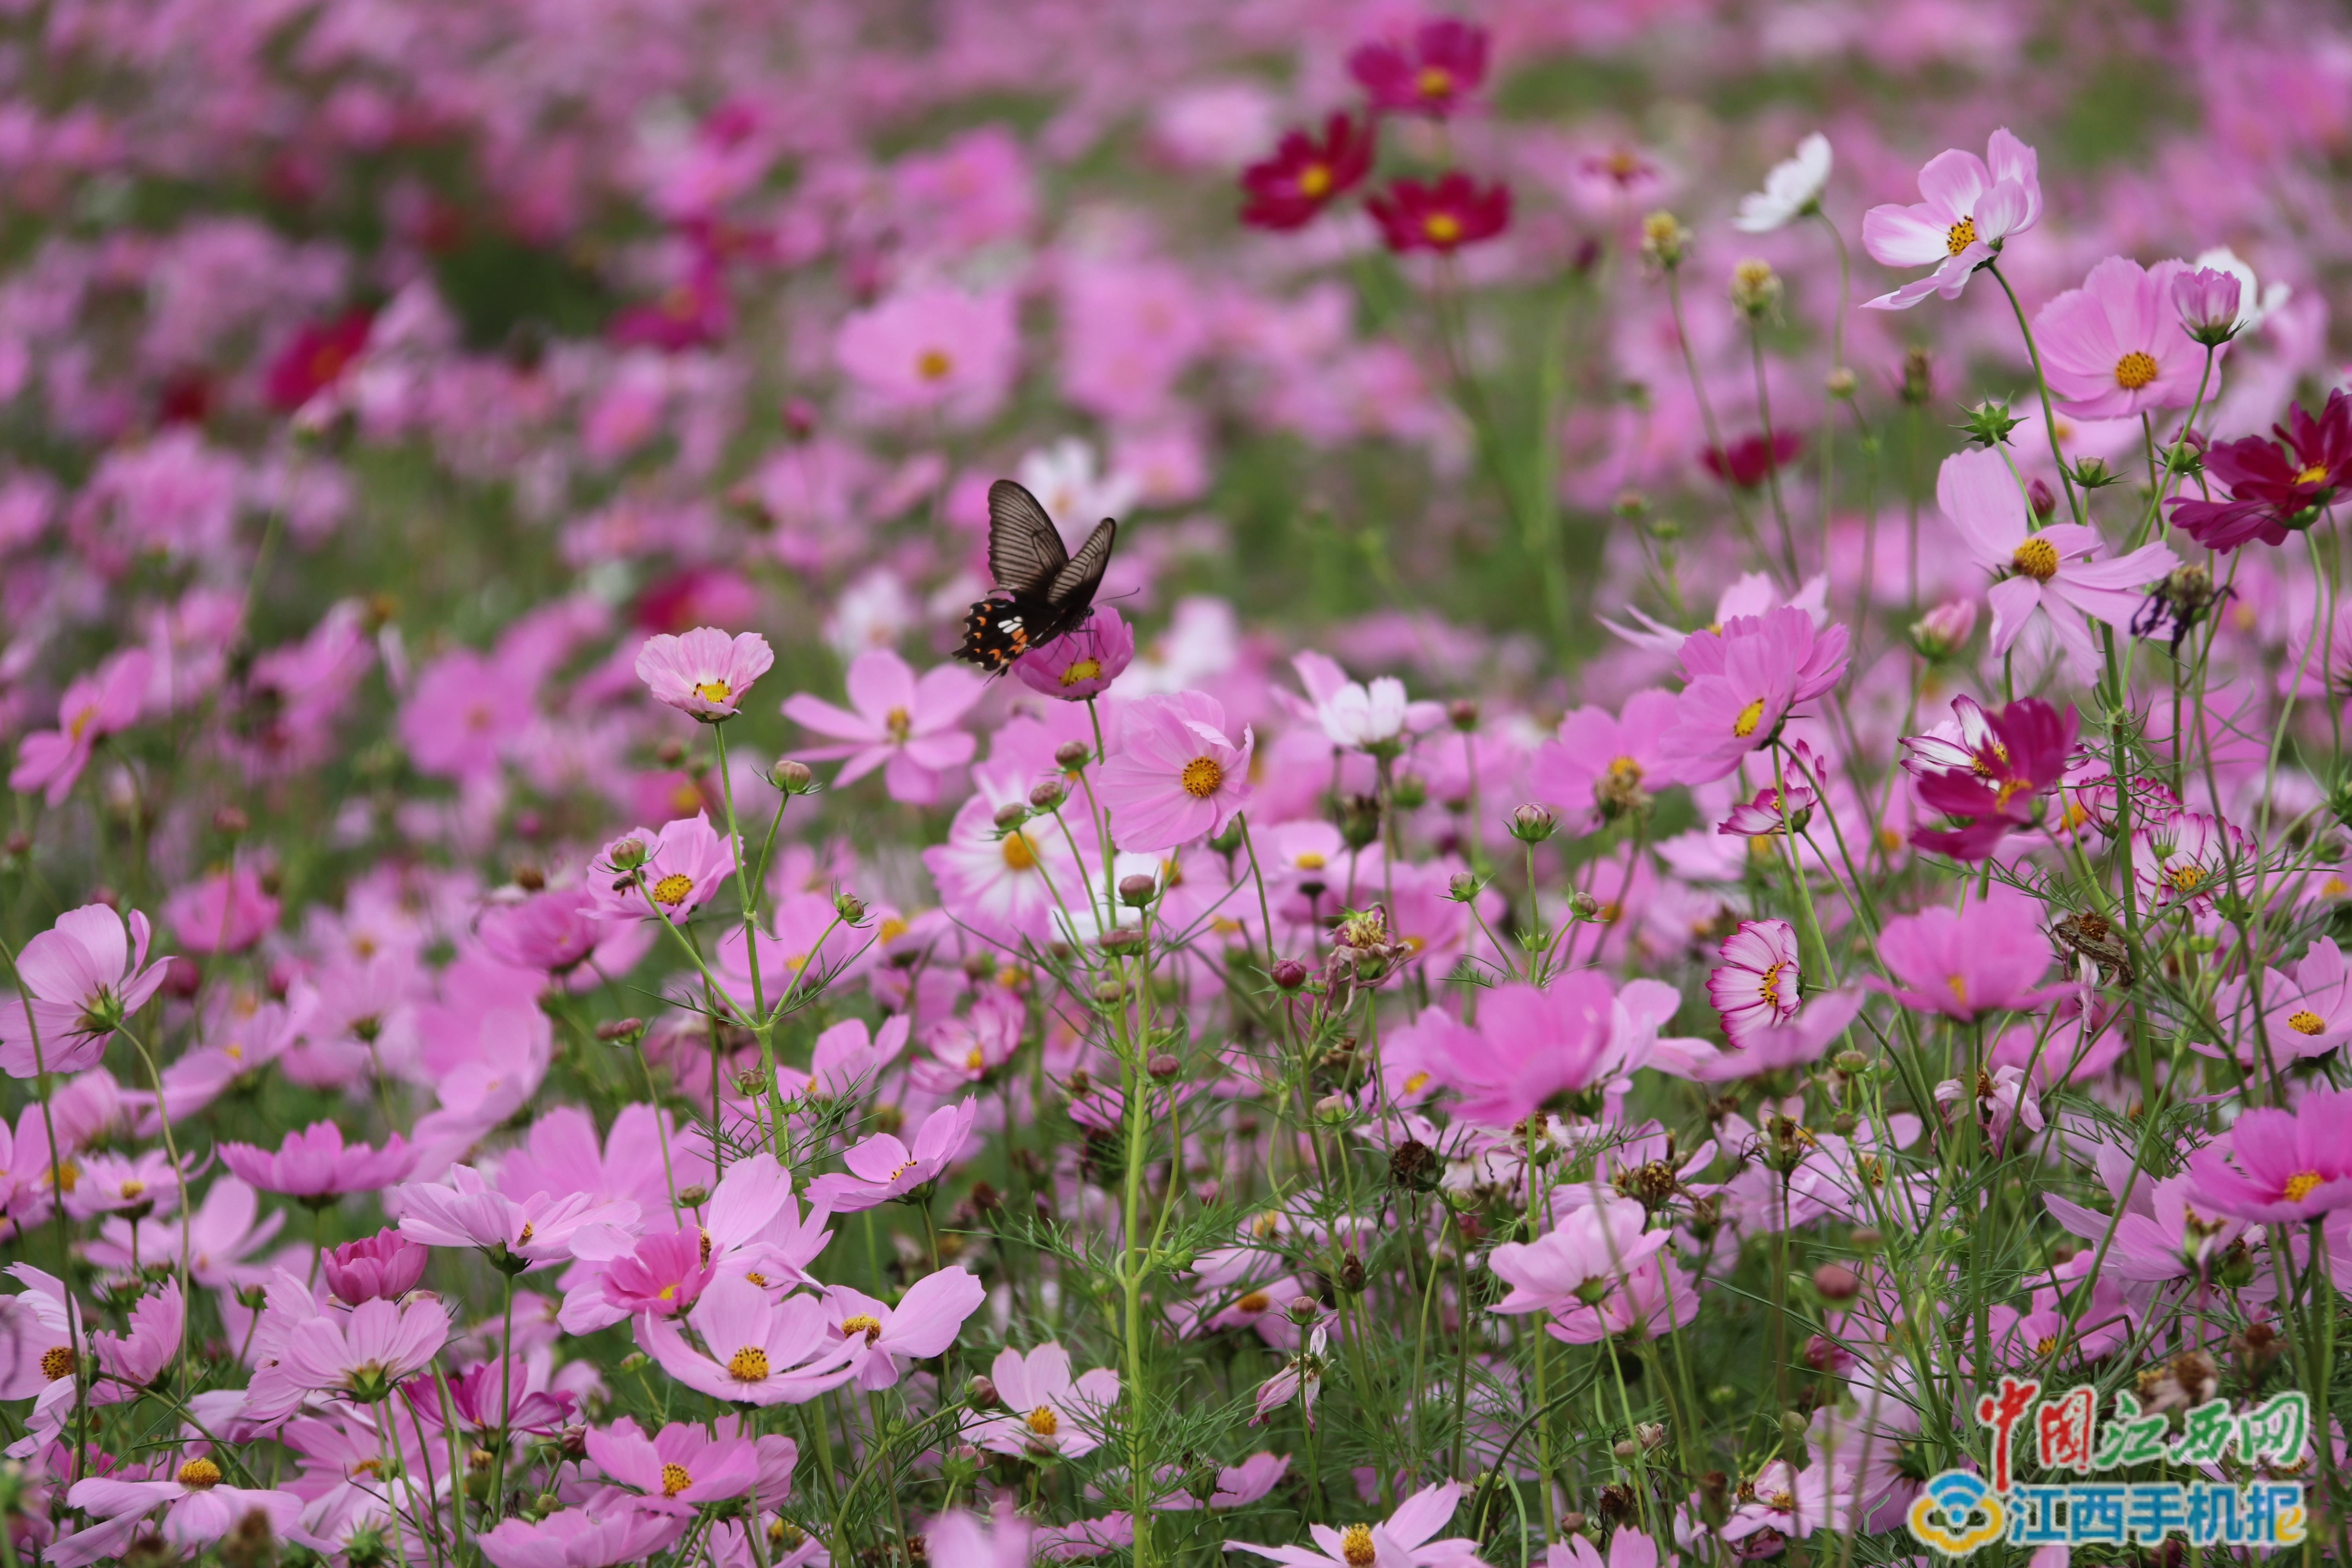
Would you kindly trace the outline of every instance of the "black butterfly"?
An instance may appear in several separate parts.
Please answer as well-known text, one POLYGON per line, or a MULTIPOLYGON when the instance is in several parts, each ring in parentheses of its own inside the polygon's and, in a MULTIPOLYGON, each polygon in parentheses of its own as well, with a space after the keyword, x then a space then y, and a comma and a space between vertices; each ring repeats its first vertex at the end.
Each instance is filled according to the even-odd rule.
POLYGON ((1099 521, 1074 556, 1068 552, 1046 510, 1023 485, 1001 479, 990 487, 989 561, 1000 595, 975 603, 966 616, 962 642, 954 656, 995 674, 1009 668, 1014 660, 1085 625, 1113 548, 1118 525, 1110 518, 1099 521))

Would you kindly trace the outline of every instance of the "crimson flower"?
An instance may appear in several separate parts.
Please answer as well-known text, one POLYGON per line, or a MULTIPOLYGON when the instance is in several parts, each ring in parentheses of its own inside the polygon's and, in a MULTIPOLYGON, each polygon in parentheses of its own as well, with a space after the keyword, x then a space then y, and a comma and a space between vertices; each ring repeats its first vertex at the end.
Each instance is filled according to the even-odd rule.
POLYGON ((2276 441, 2258 436, 2211 445, 2203 455, 2208 473, 2231 488, 2228 502, 2185 497, 2172 500, 2171 522, 2205 547, 2224 553, 2253 539, 2274 547, 2310 524, 2339 490, 2352 484, 2352 401, 2339 389, 2330 393, 2320 416, 2315 419, 2297 404, 2290 408, 2287 425, 2273 426, 2276 441))
POLYGON ((2062 714, 2040 698, 2017 699, 1995 714, 1983 711, 1972 700, 1963 696, 1953 702, 1962 728, 1958 743, 1928 736, 1906 739, 1904 765, 1917 777, 1916 795, 1930 810, 1967 821, 1950 829, 1918 827, 1911 837, 1915 847, 1967 862, 1982 862, 2009 832, 2035 821, 2042 798, 2060 785, 2075 746, 2079 719, 2071 703, 2062 714))
POLYGON ((366 347, 373 327, 374 310, 359 307, 331 320, 304 324, 271 363, 265 375, 265 393, 272 405, 286 412, 299 409, 318 393, 336 384, 366 347))
POLYGON ((1286 232, 1304 226, 1335 198, 1361 183, 1370 171, 1374 153, 1375 133, 1370 120, 1360 123, 1346 112, 1332 113, 1319 141, 1304 129, 1288 130, 1271 158, 1247 166, 1240 179, 1247 199, 1242 214, 1243 222, 1254 226, 1286 232))
POLYGON ((1423 113, 1444 119, 1485 81, 1489 37, 1486 29, 1451 17, 1428 20, 1416 30, 1410 47, 1385 41, 1368 43, 1351 52, 1347 65, 1378 110, 1423 113))
POLYGON ((1384 243, 1395 252, 1421 249, 1450 252, 1463 245, 1492 237, 1507 227, 1511 212, 1510 189, 1499 182, 1483 190, 1465 174, 1454 170, 1429 185, 1406 177, 1394 180, 1384 194, 1369 197, 1366 205, 1381 228, 1384 243))
POLYGON ((1708 447, 1701 454, 1701 461, 1710 473, 1736 488, 1748 489, 1760 485, 1771 472, 1794 461, 1803 449, 1803 437, 1795 432, 1777 431, 1769 441, 1761 433, 1751 435, 1731 444, 1728 447, 1708 447))

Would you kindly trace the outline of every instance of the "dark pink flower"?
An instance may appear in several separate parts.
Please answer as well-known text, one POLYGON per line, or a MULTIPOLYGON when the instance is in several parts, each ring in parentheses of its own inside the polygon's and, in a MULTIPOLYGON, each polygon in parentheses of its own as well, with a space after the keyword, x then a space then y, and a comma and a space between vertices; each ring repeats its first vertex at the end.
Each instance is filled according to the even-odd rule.
POLYGON ((1916 775, 1916 792, 1924 805, 1949 818, 1965 819, 1954 828, 1916 827, 1911 840, 1915 847, 1971 863, 1983 861, 2009 832, 2038 820, 2044 798, 2061 785, 2074 752, 2079 720, 2071 703, 2062 713, 2038 698, 2022 698, 1989 715, 1964 695, 1952 704, 1961 720, 1966 761, 1951 766, 1952 742, 1906 738, 1904 765, 1916 775))
POLYGON ((716 1436, 698 1425, 672 1422, 649 1439, 633 1418, 624 1416, 605 1429, 591 1428, 584 1436, 589 1458, 613 1480, 654 1499, 682 1505, 695 1505, 739 1497, 753 1489, 759 1472, 752 1441, 740 1436, 716 1436))
POLYGON ((1419 25, 1409 47, 1383 40, 1360 45, 1349 57, 1348 68, 1378 110, 1426 114, 1444 119, 1484 82, 1488 68, 1489 36, 1485 28, 1453 17, 1435 17, 1419 25))
POLYGON ((415 1163, 415 1154, 397 1131, 391 1134, 381 1152, 362 1143, 345 1145, 341 1126, 322 1120, 304 1131, 288 1133, 276 1154, 244 1142, 224 1142, 217 1152, 228 1168, 257 1188, 310 1200, 376 1190, 405 1177, 415 1163))
POLYGON ((354 1307, 369 1300, 396 1300, 418 1285, 430 1257, 430 1249, 405 1237, 398 1230, 388 1227, 371 1237, 341 1245, 320 1254, 320 1264, 330 1289, 339 1300, 354 1307))
POLYGON ((1499 183, 1481 188, 1465 172, 1448 171, 1430 184, 1410 178, 1394 179, 1384 193, 1369 197, 1365 205, 1379 225, 1387 247, 1400 253, 1423 249, 1450 253, 1462 246, 1496 237, 1507 227, 1513 207, 1508 186, 1499 183))
POLYGON ((1375 137, 1370 121, 1360 124, 1350 115, 1337 110, 1329 116, 1320 142, 1300 128, 1286 132, 1272 158, 1247 166, 1240 178, 1247 200, 1241 216, 1245 225, 1279 231, 1301 228, 1334 199, 1360 184, 1371 168, 1375 137))
POLYGON ((1034 691, 1064 700, 1079 700, 1101 695, 1131 663, 1135 653, 1134 633, 1113 606, 1098 606, 1083 626, 1021 657, 1013 667, 1014 674, 1034 691))
POLYGON ((2187 1173, 2197 1194, 2219 1212, 2255 1223, 2289 1225, 2318 1219, 2352 1204, 2352 1091, 2323 1087, 2307 1092, 2292 1111, 2261 1106, 2243 1110, 2224 1135, 2191 1155, 2187 1173))

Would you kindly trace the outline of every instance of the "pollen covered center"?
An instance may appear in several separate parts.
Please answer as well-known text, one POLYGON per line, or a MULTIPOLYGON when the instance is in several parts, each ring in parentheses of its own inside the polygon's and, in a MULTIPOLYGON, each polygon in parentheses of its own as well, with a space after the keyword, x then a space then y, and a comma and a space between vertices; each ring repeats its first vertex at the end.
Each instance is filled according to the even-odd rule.
POLYGON ((870 1345, 877 1339, 882 1330, 882 1325, 877 1318, 868 1314, 857 1314, 845 1319, 840 1326, 845 1339, 863 1332, 870 1345))
POLYGON ((1977 242, 1979 237, 1972 216, 1963 216, 1947 229, 1948 256, 1957 256, 1977 242))
POLYGON ((2016 573, 2045 584, 2055 575, 2059 563, 2059 553, 2054 544, 2039 534, 2022 542, 2014 552, 2011 564, 2016 573))
POLYGON ((1780 993, 1780 978, 1787 965, 1777 962, 1762 973, 1759 986, 1759 998, 1777 1010, 1784 1005, 1780 993))
POLYGON ((1752 736, 1759 727, 1766 704, 1764 699, 1759 698, 1752 700, 1741 709, 1736 718, 1733 728, 1735 736, 1744 739, 1752 736))
POLYGON ((2294 483, 2300 484, 2315 484, 2322 482, 2327 478, 2328 470, 2326 465, 2314 463, 2305 467, 2297 473, 2294 483))
POLYGON ((935 382, 945 378, 953 369, 953 361, 949 353, 938 348, 929 348, 918 356, 916 367, 919 374, 924 380, 935 382))
POLYGON ((54 1346, 44 1352, 39 1364, 43 1376, 52 1382, 70 1375, 74 1370, 74 1354, 69 1346, 54 1346))
POLYGON ((1053 1436, 1058 1432, 1058 1415, 1051 1407, 1041 1405, 1030 1411, 1025 1417, 1025 1423, 1031 1432, 1040 1436, 1053 1436))
POLYGON ((1187 763, 1180 773, 1180 784, 1186 793, 1196 799, 1205 799, 1215 794, 1223 782, 1223 770, 1216 761, 1207 756, 1198 756, 1187 763))
POLYGON ((2301 1202, 2324 1183, 2325 1178, 2316 1170, 2307 1170, 2292 1175, 2284 1185, 2284 1195, 2288 1202, 2301 1202))
POLYGON ((717 704, 729 701, 732 694, 729 683, 722 679, 714 679, 696 685, 693 689, 696 695, 709 702, 717 704))
POLYGON ((2325 1032, 2326 1026, 2324 1018, 2309 1009, 2299 1009, 2291 1015, 2287 1021, 2289 1028, 2306 1037, 2317 1036, 2325 1032))
POLYGON ((1083 658, 1075 661, 1064 670, 1059 679, 1062 686, 1066 688, 1083 682, 1098 679, 1103 671, 1100 661, 1090 658, 1083 658))
POLYGON ((1035 864, 1035 855, 1024 835, 1017 831, 1008 834, 1002 841, 1002 856, 1007 868, 1017 871, 1024 871, 1033 868, 1035 864))
POLYGON ((1416 78, 1416 89, 1421 95, 1426 98, 1441 97, 1452 92, 1454 86, 1454 79, 1451 73, 1443 67, 1429 65, 1422 68, 1416 78))
POLYGON ((194 1489, 205 1489, 218 1484, 223 1478, 223 1473, 215 1463, 207 1458, 199 1457, 186 1461, 177 1472, 177 1479, 183 1487, 194 1489))
POLYGON ((663 1464, 661 1470, 662 1490, 664 1497, 676 1497, 693 1484, 690 1473, 684 1466, 673 1462, 663 1464))
POLYGON ((671 873, 656 883, 651 894, 657 903, 669 907, 675 907, 683 902, 692 892, 693 879, 682 873, 671 873))
POLYGON ((1309 199, 1321 197, 1328 193, 1333 183, 1331 172, 1326 165, 1318 163, 1307 164, 1297 177, 1297 188, 1299 195, 1309 199))
POLYGON ((1423 221, 1424 233, 1431 241, 1443 245, 1449 245, 1460 240, 1462 234, 1461 222, 1453 214, 1440 212, 1428 215, 1423 221))
POLYGON ((1370 1526, 1361 1523, 1349 1525, 1342 1534, 1342 1559, 1352 1568, 1367 1568, 1375 1562, 1377 1555, 1370 1526))
POLYGON ((764 1381, 771 1373, 769 1357, 763 1348, 747 1346, 738 1350, 730 1359, 726 1366, 730 1376, 739 1382, 751 1383, 764 1381))
POLYGON ((2123 355, 2116 364, 2115 374, 2117 384, 2124 389, 2135 391, 2146 387, 2156 380, 2160 371, 2154 357, 2143 350, 2134 350, 2123 355))

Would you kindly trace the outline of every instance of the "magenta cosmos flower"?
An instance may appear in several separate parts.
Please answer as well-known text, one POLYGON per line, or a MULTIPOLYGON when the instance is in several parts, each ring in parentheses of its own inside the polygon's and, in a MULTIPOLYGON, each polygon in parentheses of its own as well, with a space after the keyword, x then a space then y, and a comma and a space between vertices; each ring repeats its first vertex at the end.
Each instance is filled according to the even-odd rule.
POLYGON ((635 1325, 639 1342, 668 1373, 692 1388, 727 1402, 761 1406, 806 1403, 852 1377, 857 1352, 848 1342, 830 1337, 824 1311, 816 1298, 797 1294, 774 1302, 765 1289, 744 1279, 721 1277, 706 1290, 686 1320, 706 1348, 694 1349, 674 1318, 642 1316, 635 1325))
POLYGON ((985 416, 1001 401, 1017 369, 1019 347, 1013 296, 1003 291, 975 296, 950 285, 920 285, 903 290, 844 321, 835 341, 835 363, 853 382, 885 407, 901 410, 943 409, 965 419, 985 416))
POLYGON ((976 747, 973 736, 955 727, 985 690, 983 679, 958 665, 942 664, 918 677, 896 652, 874 648, 859 655, 848 667, 845 686, 852 708, 846 710, 806 693, 794 694, 782 704, 782 713, 804 728, 843 742, 803 750, 798 754, 813 760, 847 759, 834 781, 838 788, 883 768, 886 790, 893 800, 917 805, 934 804, 942 789, 942 773, 968 762, 976 747))
POLYGON ((1366 198, 1366 207, 1377 223, 1388 249, 1402 253, 1423 249, 1444 253, 1500 235, 1509 225, 1513 201, 1508 186, 1499 182, 1482 187, 1464 172, 1454 170, 1427 184, 1410 178, 1394 179, 1384 192, 1366 198))
POLYGON ((332 1295, 353 1307, 371 1300, 397 1300, 418 1284, 430 1257, 430 1249, 413 1241, 395 1229, 386 1228, 374 1236, 341 1245, 320 1254, 320 1268, 332 1295))
POLYGON ((402 1381, 429 1368, 447 1340, 451 1321, 438 1300, 425 1294, 404 1304, 379 1298, 364 1300, 345 1314, 330 1310, 295 1324, 286 1339, 278 1362, 296 1387, 340 1393, 361 1404, 385 1399, 402 1381))
POLYGON ((1331 113, 1319 142, 1303 128, 1286 131, 1272 158, 1246 166, 1240 180, 1247 197, 1241 219, 1250 226, 1285 232, 1305 226, 1334 199, 1361 182, 1371 167, 1375 137, 1370 121, 1360 122, 1343 110, 1331 113))
POLYGON ((2187 407, 2193 399, 2206 353, 2188 334, 2172 302, 2173 284, 2186 268, 2179 260, 2164 260, 2148 268, 2122 257, 2108 257, 2092 268, 2082 287, 2058 294, 2036 313, 2033 328, 2050 387, 2063 412, 2080 418, 2127 417, 2161 407, 2187 407))
POLYGON ((2039 985, 2053 960, 2050 942, 2042 930, 2040 907, 2024 895, 1996 883, 1983 899, 1973 900, 1958 912, 1940 907, 1887 921, 1879 939, 1879 955, 1897 985, 1868 975, 1860 983, 1892 995, 1907 1007, 1968 1021, 1999 1010, 2030 1010, 2063 993, 2065 987, 2039 985))
POLYGON ((2047 626, 2076 671, 2087 679, 2099 658, 2085 616, 2126 631, 2145 599, 2142 588, 2169 573, 2179 563, 2171 549, 2150 542, 2123 557, 2100 560, 2105 542, 2095 529, 2073 523, 2052 523, 2036 530, 2034 516, 2000 452, 1973 447, 1946 458, 1938 475, 1937 500, 1973 560, 1997 576, 1988 595, 1993 612, 1990 651, 1997 658, 2006 654, 2037 616, 2047 626))
POLYGON ((2305 1095, 2293 1111, 2263 1106, 2244 1110, 2223 1136, 2191 1155, 2187 1173, 2197 1194, 2215 1210, 2242 1219, 2264 1224, 2289 1224, 2318 1219, 2352 1204, 2352 1091, 2320 1088, 2305 1095))
POLYGON ((1202 692, 1188 690, 1170 696, 1141 699, 1129 709, 1123 723, 1121 749, 1101 768, 1097 784, 1120 848, 1141 853, 1160 853, 1223 831, 1251 794, 1247 776, 1255 736, 1245 726, 1238 745, 1228 740, 1223 705, 1202 692))
POLYGON ((16 1078, 31 1078, 38 1072, 77 1073, 97 1065, 115 1030, 151 998, 167 975, 167 962, 146 963, 151 935, 146 917, 134 910, 126 917, 104 904, 91 904, 60 914, 51 929, 34 936, 19 953, 16 969, 24 997, 0 1001, 0 1069, 16 1078))
POLYGON ((1561 976, 1547 989, 1518 982, 1492 987, 1480 998, 1475 1028, 1463 1025, 1437 1008, 1427 1009, 1401 1038, 1396 1048, 1412 1052, 1460 1097, 1459 1115, 1468 1121, 1503 1128, 1530 1115, 1560 1096, 1581 1093, 1604 1080, 1616 1064, 1612 1049, 1616 997, 1607 978, 1595 970, 1579 969, 1561 976))
POLYGON ((1573 812, 1586 813, 1592 826, 1617 816, 1639 804, 1645 795, 1678 782, 1663 752, 1664 737, 1674 728, 1678 702, 1673 693, 1652 689, 1629 697, 1618 716, 1594 705, 1579 709, 1562 718, 1556 739, 1539 747, 1530 768, 1530 784, 1537 798, 1573 812))
POLYGON ((1783 920, 1746 921, 1722 943, 1718 952, 1724 963, 1710 973, 1706 990, 1732 1046, 1742 1047, 1759 1031, 1785 1025, 1797 1015, 1800 1000, 1799 947, 1793 927, 1783 920))
POLYGON ((1915 789, 1923 805, 1963 823, 1953 828, 1915 827, 1911 841, 1916 847, 1969 863, 1983 861, 2008 833, 2036 821, 2043 797, 2060 786, 2075 749, 2079 718, 2071 703, 2062 713, 2039 698, 2021 698, 1990 714, 1964 695, 1954 701, 1963 738, 1960 743, 1932 737, 1905 738, 1903 765, 1918 779, 1915 789))
POLYGON ((1948 150, 1929 161, 1918 177, 1923 202, 1908 206, 1894 203, 1873 208, 1864 216, 1864 240, 1868 255, 1884 265, 1897 268, 1932 267, 1933 272, 1865 303, 1867 309, 1906 310, 1934 292, 1948 300, 1958 298, 1972 272, 1995 258, 2006 238, 2033 226, 2042 212, 2036 153, 2003 127, 1991 133, 1985 160, 1963 150, 1948 150))
POLYGON ((1073 1378, 1069 1353, 1056 1342, 1048 1342, 1024 1356, 1011 1346, 1002 1350, 991 1366, 990 1377, 1006 1410, 982 1418, 966 1431, 971 1440, 990 1450, 1019 1457, 1045 1452, 1076 1458, 1099 1447, 1109 1414, 1118 1399, 1120 1384, 1117 1372, 1098 1367, 1073 1378))
POLYGON ((415 1163, 415 1153, 397 1132, 391 1134, 381 1152, 362 1143, 345 1145, 341 1126, 323 1120, 300 1131, 288 1133, 277 1153, 244 1142, 224 1142, 217 1149, 224 1164, 255 1187, 307 1200, 331 1199, 349 1193, 373 1191, 406 1176, 415 1163))
POLYGON ((1685 640, 1679 654, 1686 685, 1676 700, 1675 725, 1659 742, 1660 755, 1684 784, 1707 783, 1733 773, 1747 755, 1769 742, 1796 706, 1834 689, 1847 668, 1847 630, 1841 625, 1818 633, 1809 613, 1786 605, 1759 616, 1735 616, 1717 631, 1698 631, 1685 640))
POLYGON ((953 1343, 965 1320, 984 1302, 986 1293, 978 1278, 961 1267, 949 1267, 926 1276, 910 1287, 895 1308, 846 1287, 834 1286, 825 1292, 826 1310, 835 1331, 856 1345, 856 1385, 870 1392, 897 1384, 910 1360, 940 1356, 953 1343))
POLYGON ((605 1429, 590 1428, 585 1438, 588 1456, 614 1482, 664 1501, 690 1505, 738 1497, 752 1489, 760 1476, 753 1442, 740 1436, 716 1436, 699 1426, 671 1422, 649 1439, 633 1418, 624 1416, 605 1429))
POLYGON ((1483 83, 1487 71, 1489 38, 1486 29, 1450 16, 1425 21, 1416 29, 1409 46, 1386 40, 1360 45, 1348 56, 1348 68, 1377 110, 1446 117, 1483 83))
POLYGON ((9 775, 9 788, 18 791, 42 790, 47 804, 53 807, 63 802, 89 762, 96 742, 130 725, 139 717, 151 684, 152 659, 144 649, 131 649, 110 658, 94 671, 69 683, 58 702, 57 730, 28 733, 19 743, 16 763, 9 775))
POLYGON ((1097 607, 1082 626, 1022 656, 1013 666, 1014 675, 1034 690, 1062 700, 1081 700, 1099 695, 1131 664, 1135 652, 1134 633, 1113 606, 1097 607))
POLYGON ((2330 392, 2321 416, 2315 419, 2298 404, 2290 406, 2287 424, 2272 427, 2275 442, 2257 435, 2208 446, 2204 454, 2208 476, 2229 489, 2227 501, 2179 496, 2171 501, 2171 523, 2207 548, 2224 553, 2253 539, 2274 547, 2312 524, 2339 491, 2352 486, 2352 399, 2337 389, 2330 392))
POLYGON ((611 919, 636 921, 658 916, 674 923, 686 920, 722 889, 736 871, 730 842, 701 811, 693 817, 675 819, 656 830, 639 827, 608 844, 592 864, 590 873, 598 912, 611 919))
POLYGON ((707 723, 733 718, 751 684, 772 666, 773 656, 764 637, 748 632, 731 637, 719 628, 704 626, 679 635, 659 634, 648 637, 637 655, 634 669, 657 700, 707 723))
POLYGON ((1403 1500, 1384 1521, 1351 1523, 1340 1529, 1313 1522, 1307 1526, 1314 1547, 1262 1545, 1240 1541, 1225 1541, 1225 1550, 1250 1552, 1295 1568, 1402 1568, 1407 1565, 1433 1565, 1475 1562, 1477 1542, 1466 1538, 1434 1540, 1431 1538, 1452 1519, 1465 1489, 1460 1482, 1447 1482, 1424 1489, 1403 1500))
POLYGON ((936 1180, 962 1152, 977 1114, 976 1101, 970 1100, 933 1110, 924 1122, 911 1151, 893 1134, 878 1133, 843 1152, 846 1172, 818 1176, 808 1187, 812 1200, 839 1213, 859 1212, 905 1196, 936 1180))

